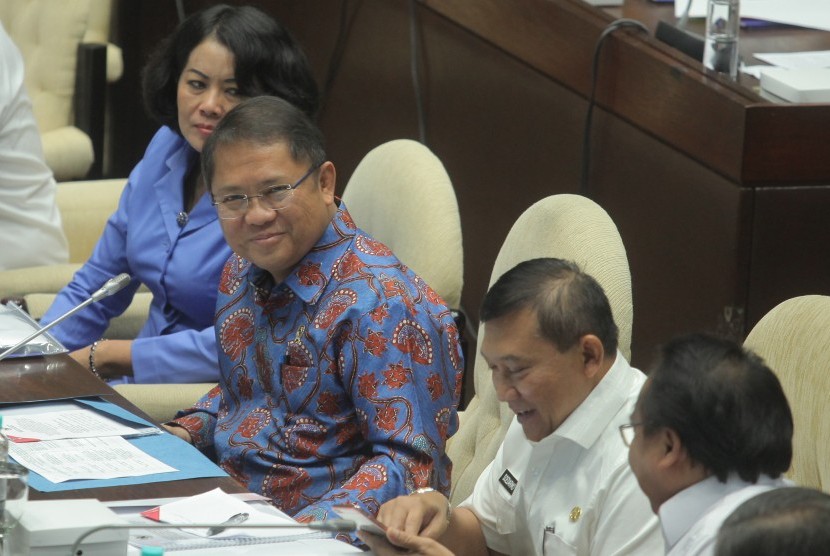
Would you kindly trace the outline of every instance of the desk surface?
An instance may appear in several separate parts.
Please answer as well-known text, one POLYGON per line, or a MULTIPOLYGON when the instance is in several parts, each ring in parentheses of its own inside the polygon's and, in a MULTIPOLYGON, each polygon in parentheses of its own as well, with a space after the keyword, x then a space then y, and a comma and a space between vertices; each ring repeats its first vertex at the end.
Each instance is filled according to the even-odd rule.
MULTIPOLYGON (((106 384, 81 367, 66 355, 52 356, 11 359, 0 361, 0 404, 33 401, 67 397, 100 396, 144 418, 149 417, 106 384)), ((125 486, 46 493, 33 490, 29 494, 32 500, 83 498, 95 498, 105 501, 172 497, 193 495, 218 487, 228 492, 245 492, 245 488, 230 477, 171 481, 125 486)))

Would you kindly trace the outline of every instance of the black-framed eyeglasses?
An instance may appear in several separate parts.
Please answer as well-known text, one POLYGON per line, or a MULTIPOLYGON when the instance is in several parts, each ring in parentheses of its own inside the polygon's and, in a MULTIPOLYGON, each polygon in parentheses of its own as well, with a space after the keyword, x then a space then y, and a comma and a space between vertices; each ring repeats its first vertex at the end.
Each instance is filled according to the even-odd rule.
POLYGON ((643 422, 632 423, 624 424, 619 426, 619 431, 623 441, 626 446, 630 447, 635 437, 635 432, 634 427, 640 426, 644 424, 643 422))
POLYGON ((218 198, 213 198, 212 205, 215 206, 220 219, 228 220, 241 218, 247 212, 250 200, 258 197, 263 207, 276 211, 286 209, 295 190, 324 163, 320 162, 311 166, 308 171, 293 184, 277 184, 266 187, 254 195, 240 194, 228 194, 218 198))

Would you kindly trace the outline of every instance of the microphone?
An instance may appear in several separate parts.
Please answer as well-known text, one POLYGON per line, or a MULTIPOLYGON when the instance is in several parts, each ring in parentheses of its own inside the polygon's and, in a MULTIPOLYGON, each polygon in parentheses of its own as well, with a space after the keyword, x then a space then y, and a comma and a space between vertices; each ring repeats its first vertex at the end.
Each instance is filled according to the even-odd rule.
POLYGON ((189 219, 189 217, 187 213, 183 211, 178 213, 176 219, 177 223, 180 227, 184 227, 187 223, 189 219))
MULTIPOLYGON (((305 528, 317 531, 336 533, 342 532, 349 533, 357 529, 357 524, 353 520, 339 519, 328 519, 321 521, 314 521, 306 523, 253 524, 244 524, 233 525, 231 529, 253 529, 286 528, 296 529, 305 528)), ((90 529, 79 536, 73 545, 70 554, 74 556, 78 554, 82 543, 86 538, 100 531, 106 530, 143 529, 167 529, 200 528, 210 529, 227 526, 226 524, 204 523, 170 524, 165 523, 161 524, 157 523, 151 524, 133 523, 131 524, 114 524, 98 526, 90 529)))
POLYGON ((96 302, 105 297, 111 296, 125 287, 132 280, 128 273, 122 273, 108 280, 100 289, 96 291, 87 299, 78 305, 68 311, 50 323, 40 328, 36 331, 2 353, 0 353, 0 361, 30 341, 92 303, 96 302))

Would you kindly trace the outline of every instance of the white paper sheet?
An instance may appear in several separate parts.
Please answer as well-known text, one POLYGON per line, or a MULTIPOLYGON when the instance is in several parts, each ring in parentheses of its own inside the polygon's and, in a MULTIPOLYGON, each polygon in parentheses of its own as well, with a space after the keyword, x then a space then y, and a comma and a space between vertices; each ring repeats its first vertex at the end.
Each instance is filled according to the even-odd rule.
MULTIPOLYGON (((823 51, 798 52, 786 53, 755 53, 754 57, 771 65, 789 69, 806 69, 825 68, 830 67, 830 49, 823 51)), ((830 0, 828 0, 828 10, 830 10, 830 0)))
POLYGON ((23 443, 10 443, 10 454, 17 462, 53 482, 57 483, 80 479, 108 479, 122 477, 142 476, 150 474, 172 472, 177 470, 150 456, 124 439, 117 437, 70 439, 23 443))
MULTIPOLYGON (((268 514, 255 509, 243 501, 224 492, 219 488, 210 491, 163 505, 159 509, 160 521, 173 524, 204 523, 222 523, 239 513, 249 514, 245 524, 258 524, 290 525, 298 523, 285 514, 280 515, 268 514)), ((306 528, 281 527, 272 529, 237 529, 229 528, 211 538, 233 537, 241 535, 256 537, 273 537, 309 534, 310 530, 306 528)), ((206 529, 183 529, 193 534, 204 537, 208 536, 206 529)))
MULTIPOLYGON (((830 6, 827 0, 740 0, 740 17, 756 19, 823 30, 830 30, 830 6)), ((706 18, 708 0, 692 0, 689 16, 693 18, 706 18)), ((675 17, 680 18, 685 10, 688 0, 675 0, 675 17)))
POLYGON ((86 438, 116 436, 131 436, 162 433, 159 429, 152 427, 136 427, 125 424, 121 420, 114 419, 92 409, 73 408, 66 410, 19 415, 8 415, 4 417, 4 429, 7 435, 15 442, 37 440, 53 440, 75 438, 86 438))

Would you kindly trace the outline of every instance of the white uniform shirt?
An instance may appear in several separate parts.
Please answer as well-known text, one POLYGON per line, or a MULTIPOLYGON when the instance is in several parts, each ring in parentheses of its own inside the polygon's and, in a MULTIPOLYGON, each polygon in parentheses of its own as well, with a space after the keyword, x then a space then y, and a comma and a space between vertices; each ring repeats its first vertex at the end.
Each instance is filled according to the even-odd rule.
POLYGON ((540 555, 549 556, 565 555, 662 554, 663 545, 657 520, 628 463, 628 450, 617 431, 620 424, 628 423, 645 378, 641 372, 631 367, 618 351, 614 365, 581 405, 550 435, 538 442, 529 441, 515 417, 495 458, 479 478, 472 495, 460 505, 471 509, 479 518, 488 547, 495 551, 518 556, 540 555))
POLYGON ((0 23, 0 270, 23 267, 68 262, 67 242, 62 230, 60 216, 55 200, 56 185, 51 170, 45 165, 40 135, 33 115, 31 102, 23 86, 24 74, 23 60, 18 49, 0 23))
POLYGON ((775 479, 762 475, 755 484, 742 481, 737 475, 730 475, 725 483, 721 483, 714 475, 679 492, 663 504, 659 509, 660 520, 665 542, 667 556, 711 556, 714 552, 717 534, 723 522, 741 504, 752 497, 768 490, 793 484, 783 478, 775 479))

